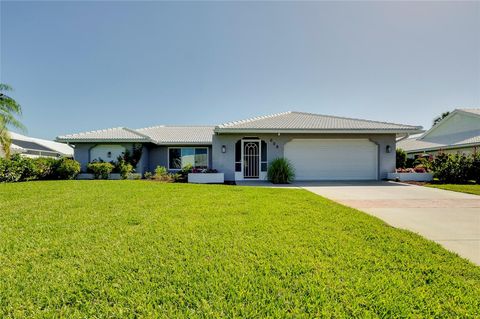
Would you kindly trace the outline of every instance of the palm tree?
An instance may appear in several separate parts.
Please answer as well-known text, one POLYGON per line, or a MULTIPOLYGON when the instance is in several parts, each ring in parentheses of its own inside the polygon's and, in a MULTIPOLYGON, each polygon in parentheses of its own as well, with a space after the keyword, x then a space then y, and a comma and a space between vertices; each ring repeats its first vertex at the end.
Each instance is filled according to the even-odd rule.
POLYGON ((22 114, 21 106, 12 98, 3 93, 8 92, 14 90, 9 85, 0 83, 0 147, 3 151, 6 158, 10 158, 10 154, 11 138, 8 129, 9 126, 17 128, 22 130, 26 130, 24 126, 17 118, 22 114))

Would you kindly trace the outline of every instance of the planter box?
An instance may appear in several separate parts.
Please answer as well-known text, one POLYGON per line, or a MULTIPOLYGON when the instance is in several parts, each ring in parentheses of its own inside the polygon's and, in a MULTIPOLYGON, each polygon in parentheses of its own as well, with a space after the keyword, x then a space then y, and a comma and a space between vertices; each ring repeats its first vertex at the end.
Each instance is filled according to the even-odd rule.
POLYGON ((224 182, 224 173, 189 173, 188 176, 188 183, 194 183, 205 184, 212 183, 223 184, 224 182))
POLYGON ((388 173, 387 177, 390 181, 391 180, 408 181, 412 181, 425 182, 431 181, 433 178, 433 174, 431 173, 388 173))
POLYGON ((77 175, 77 179, 80 180, 93 180, 94 178, 94 174, 88 173, 81 173, 77 175))
POLYGON ((109 176, 109 178, 107 179, 112 180, 118 180, 122 179, 120 173, 110 173, 109 176))

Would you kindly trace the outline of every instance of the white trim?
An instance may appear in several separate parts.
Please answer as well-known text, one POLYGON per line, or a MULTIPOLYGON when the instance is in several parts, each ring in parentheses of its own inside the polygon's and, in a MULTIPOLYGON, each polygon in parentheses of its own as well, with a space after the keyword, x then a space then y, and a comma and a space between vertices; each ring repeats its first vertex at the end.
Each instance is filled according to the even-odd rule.
POLYGON ((207 151, 207 168, 210 168, 209 161, 210 163, 209 151, 209 147, 205 146, 201 147, 177 146, 178 147, 172 146, 170 146, 172 147, 167 147, 167 170, 172 171, 179 171, 182 169, 174 169, 170 168, 170 149, 185 149, 189 148, 198 149, 206 149, 207 151))
POLYGON ((310 133, 333 134, 397 134, 403 134, 407 133, 414 134, 423 133, 424 131, 419 126, 418 128, 406 129, 367 129, 363 130, 359 129, 332 129, 328 130, 324 129, 250 129, 252 128, 247 129, 217 128, 214 132, 218 134, 227 133, 250 134, 260 134, 271 133, 275 134, 280 133, 288 133, 292 134, 299 133, 310 133))

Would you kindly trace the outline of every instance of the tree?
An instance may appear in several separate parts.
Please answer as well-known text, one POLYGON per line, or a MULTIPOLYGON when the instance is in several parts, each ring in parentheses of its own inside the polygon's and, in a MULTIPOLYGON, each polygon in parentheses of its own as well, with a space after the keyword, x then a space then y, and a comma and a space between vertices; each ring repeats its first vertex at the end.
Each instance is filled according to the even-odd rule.
POLYGON ((439 116, 434 119, 432 127, 436 125, 442 121, 445 117, 446 117, 451 113, 448 111, 446 112, 444 112, 439 116))
POLYGON ((5 92, 10 92, 14 90, 9 85, 0 83, 0 147, 5 154, 6 159, 10 157, 10 153, 11 139, 9 132, 8 127, 14 127, 22 130, 26 130, 24 126, 17 118, 22 114, 21 106, 12 98, 5 94, 5 92))
POLYGON ((396 168, 405 168, 407 160, 407 156, 406 152, 402 149, 396 149, 396 168))

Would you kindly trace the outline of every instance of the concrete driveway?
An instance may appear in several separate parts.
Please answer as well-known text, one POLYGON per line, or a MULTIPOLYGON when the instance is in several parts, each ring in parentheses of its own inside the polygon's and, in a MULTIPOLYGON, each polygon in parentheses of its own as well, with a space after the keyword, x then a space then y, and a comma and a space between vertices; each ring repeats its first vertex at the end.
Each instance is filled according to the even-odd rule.
POLYGON ((442 190, 419 186, 390 182, 313 182, 311 183, 298 183, 294 185, 349 206, 364 211, 383 220, 394 227, 408 229, 440 244, 447 249, 480 265, 480 196, 442 190))

